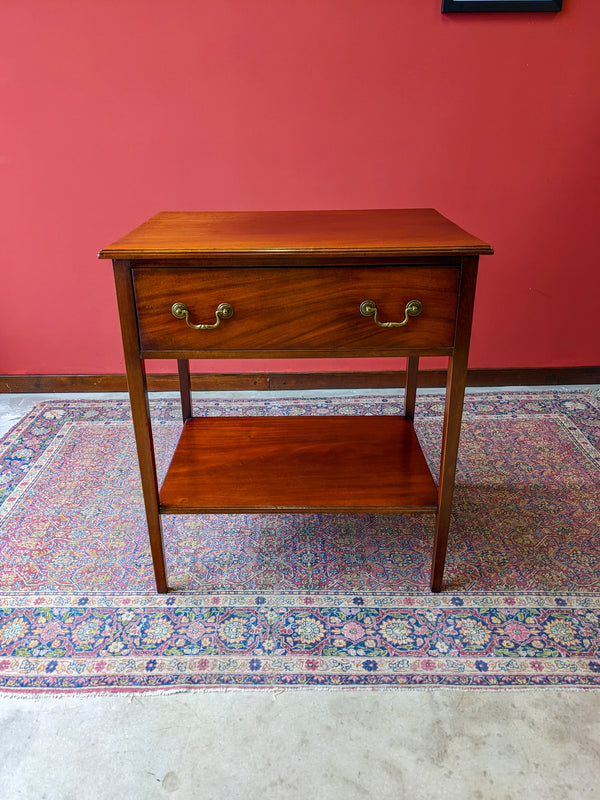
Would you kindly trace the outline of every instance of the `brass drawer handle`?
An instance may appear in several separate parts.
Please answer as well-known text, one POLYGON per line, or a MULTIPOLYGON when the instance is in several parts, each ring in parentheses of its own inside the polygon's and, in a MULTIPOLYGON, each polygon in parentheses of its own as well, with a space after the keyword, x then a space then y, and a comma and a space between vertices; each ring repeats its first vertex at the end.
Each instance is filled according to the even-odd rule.
POLYGON ((378 311, 375 302, 371 300, 366 300, 361 303, 360 308, 360 312, 363 316, 368 317, 373 316, 376 324, 381 327, 387 328, 403 326, 407 324, 409 317, 416 317, 423 311, 422 303, 418 300, 412 300, 407 303, 405 309, 405 316, 403 322, 380 322, 378 319, 378 311))
POLYGON ((185 319, 187 326, 196 330, 204 330, 215 329, 220 323, 221 319, 228 319, 232 317, 234 313, 233 307, 228 303, 221 303, 217 308, 215 314, 216 318, 216 322, 211 324, 194 324, 190 322, 188 308, 183 302, 177 302, 172 305, 171 311, 174 317, 178 319, 185 319))

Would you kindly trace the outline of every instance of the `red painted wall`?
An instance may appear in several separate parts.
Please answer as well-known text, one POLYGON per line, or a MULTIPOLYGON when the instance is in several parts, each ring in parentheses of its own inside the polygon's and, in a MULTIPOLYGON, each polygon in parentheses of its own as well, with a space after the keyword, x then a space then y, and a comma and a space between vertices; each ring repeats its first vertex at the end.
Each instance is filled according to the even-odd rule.
MULTIPOLYGON (((481 260, 471 367, 574 366, 600 364, 598 236, 600 225, 600 4, 595 0, 565 0, 561 14, 440 14, 440 0, 196 0, 23 0, 2 3, 0 11, 0 262, 2 270, 0 373, 107 373, 124 371, 110 264, 95 260, 96 251, 159 210, 330 208, 432 206, 495 247, 496 255, 481 260)), ((227 370, 236 372, 243 364, 228 361, 227 370)))

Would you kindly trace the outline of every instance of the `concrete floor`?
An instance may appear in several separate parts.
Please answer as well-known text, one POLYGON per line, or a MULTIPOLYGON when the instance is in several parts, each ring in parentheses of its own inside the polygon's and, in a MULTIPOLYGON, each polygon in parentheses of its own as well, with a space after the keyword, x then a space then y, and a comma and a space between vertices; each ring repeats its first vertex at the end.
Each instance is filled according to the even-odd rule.
MULTIPOLYGON (((346 690, 314 689, 277 692, 236 690, 163 695, 32 697, 0 696, 0 800, 196 800, 313 799, 448 800, 571 799, 600 798, 600 692, 564 689, 488 690, 346 690)), ((51 397, 0 395, 0 433, 12 426, 34 403, 51 397)))
POLYGON ((368 798, 383 800, 472 800, 600 798, 600 693, 566 690, 457 691, 453 690, 335 691, 318 689, 288 691, 278 694, 262 691, 187 693, 162 696, 20 699, 0 699, 0 796, 5 800, 152 800, 161 798, 213 800, 350 800, 368 798))

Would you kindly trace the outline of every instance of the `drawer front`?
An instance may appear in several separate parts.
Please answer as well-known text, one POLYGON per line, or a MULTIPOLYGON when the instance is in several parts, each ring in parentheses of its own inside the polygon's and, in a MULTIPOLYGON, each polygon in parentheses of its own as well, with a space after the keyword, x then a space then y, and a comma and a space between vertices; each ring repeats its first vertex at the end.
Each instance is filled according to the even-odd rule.
POLYGON ((378 351, 391 353, 408 348, 445 348, 453 346, 460 270, 456 267, 408 267, 241 268, 237 269, 175 268, 134 268, 134 283, 142 351, 196 351, 204 353, 275 351, 378 351), (419 301, 423 310, 416 316, 410 316, 405 309, 411 301, 419 301), (220 304, 229 304, 234 311, 231 317, 215 315, 220 304), (178 319, 172 314, 175 303, 183 304, 185 308, 178 319), (368 317, 361 312, 361 305, 372 300, 371 306, 368 317), (384 327, 379 324, 405 322, 402 326, 384 327), (197 330, 189 325, 213 326, 197 330))

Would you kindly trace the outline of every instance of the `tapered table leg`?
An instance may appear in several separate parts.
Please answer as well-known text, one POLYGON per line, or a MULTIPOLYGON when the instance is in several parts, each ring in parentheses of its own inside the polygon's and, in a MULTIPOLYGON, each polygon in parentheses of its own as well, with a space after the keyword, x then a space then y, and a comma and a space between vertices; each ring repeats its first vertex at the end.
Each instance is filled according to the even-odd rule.
POLYGON ((159 494, 156 471, 156 466, 144 363, 139 354, 135 304, 130 265, 129 261, 113 261, 128 384, 144 500, 156 586, 158 593, 168 592, 159 506, 159 494))
POLYGON ((184 423, 192 417, 191 384, 189 365, 189 360, 185 359, 181 359, 177 361, 178 367, 179 382, 182 413, 184 423))
POLYGON ((441 592, 449 531, 455 480, 455 474, 459 443, 464 395, 464 386, 466 375, 466 368, 451 358, 449 366, 446 394, 446 400, 438 492, 438 503, 431 572, 431 588, 433 592, 441 592))
POLYGON ((454 354, 449 359, 446 394, 438 490, 438 510, 436 521, 431 572, 431 588, 433 592, 441 592, 442 586, 455 482, 455 476, 462 418, 467 371, 468 357, 478 261, 478 257, 465 257, 463 261, 457 313, 457 323, 454 354))
POLYGON ((406 419, 413 420, 415 411, 417 384, 419 365, 419 356, 409 356, 407 360, 407 365, 405 389, 405 415, 406 419))

